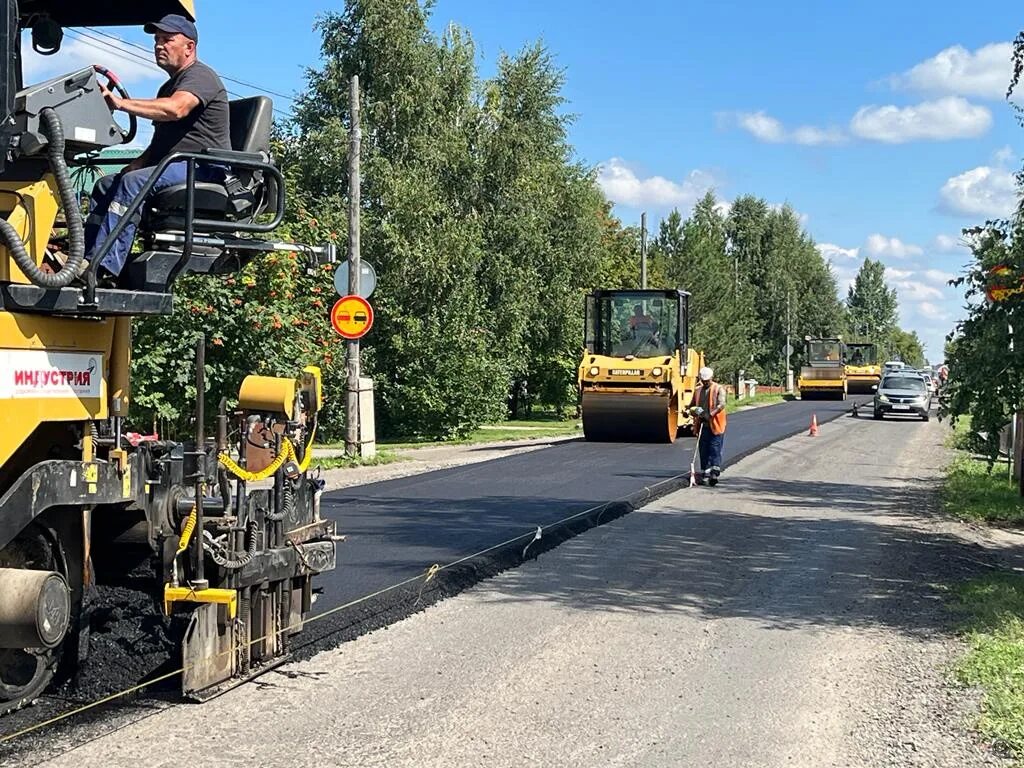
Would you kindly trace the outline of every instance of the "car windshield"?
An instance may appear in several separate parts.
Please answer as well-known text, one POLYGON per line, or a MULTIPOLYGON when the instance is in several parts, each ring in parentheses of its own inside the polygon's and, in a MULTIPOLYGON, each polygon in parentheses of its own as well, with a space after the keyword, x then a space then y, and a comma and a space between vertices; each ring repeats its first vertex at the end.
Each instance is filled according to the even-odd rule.
POLYGON ((900 390, 905 390, 925 392, 925 382, 920 376, 891 376, 884 379, 882 385, 882 389, 900 390))

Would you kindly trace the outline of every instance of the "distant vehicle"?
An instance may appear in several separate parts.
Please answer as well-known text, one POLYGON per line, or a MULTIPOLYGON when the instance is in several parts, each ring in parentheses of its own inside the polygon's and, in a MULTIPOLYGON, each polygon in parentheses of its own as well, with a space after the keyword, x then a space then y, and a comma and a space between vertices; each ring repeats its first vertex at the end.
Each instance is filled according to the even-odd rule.
POLYGON ((932 387, 918 372, 901 370, 892 372, 884 376, 876 391, 873 403, 873 419, 880 420, 886 415, 917 415, 925 421, 929 420, 932 401, 932 387))
POLYGON ((883 377, 889 373, 895 371, 899 371, 907 368, 906 364, 901 361, 889 361, 884 364, 882 372, 883 377))

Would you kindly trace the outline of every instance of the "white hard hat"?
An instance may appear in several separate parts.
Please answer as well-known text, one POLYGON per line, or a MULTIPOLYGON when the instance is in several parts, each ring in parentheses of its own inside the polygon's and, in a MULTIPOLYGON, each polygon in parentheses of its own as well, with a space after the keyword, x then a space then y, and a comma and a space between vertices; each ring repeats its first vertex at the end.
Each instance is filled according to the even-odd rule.
POLYGON ((698 373, 700 380, 704 381, 708 381, 712 379, 714 374, 713 370, 709 367, 705 366, 700 369, 698 373))

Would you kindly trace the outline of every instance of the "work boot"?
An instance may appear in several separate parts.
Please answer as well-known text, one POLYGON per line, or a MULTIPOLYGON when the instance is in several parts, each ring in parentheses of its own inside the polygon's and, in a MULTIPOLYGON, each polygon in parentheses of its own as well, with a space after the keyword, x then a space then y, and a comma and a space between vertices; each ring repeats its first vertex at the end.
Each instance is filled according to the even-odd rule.
POLYGON ((718 483, 720 474, 720 470, 714 467, 710 472, 708 480, 710 486, 715 487, 718 483))

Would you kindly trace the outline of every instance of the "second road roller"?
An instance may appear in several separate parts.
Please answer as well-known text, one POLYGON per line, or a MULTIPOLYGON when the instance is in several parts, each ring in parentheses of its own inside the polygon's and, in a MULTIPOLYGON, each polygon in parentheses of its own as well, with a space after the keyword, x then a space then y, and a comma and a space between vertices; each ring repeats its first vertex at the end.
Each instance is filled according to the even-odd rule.
POLYGON ((679 433, 692 427, 692 418, 686 413, 694 394, 697 372, 704 363, 704 355, 689 346, 689 293, 678 289, 659 290, 598 290, 587 296, 585 316, 585 349, 578 371, 584 433, 587 440, 617 441, 673 442, 679 433))

